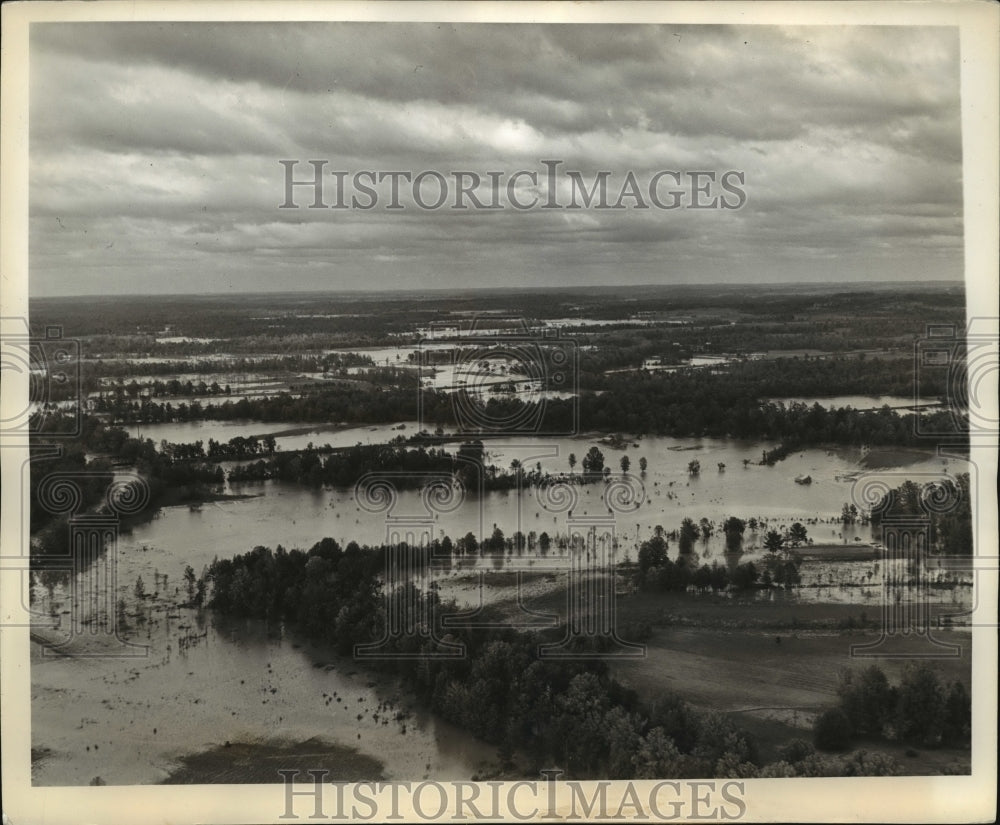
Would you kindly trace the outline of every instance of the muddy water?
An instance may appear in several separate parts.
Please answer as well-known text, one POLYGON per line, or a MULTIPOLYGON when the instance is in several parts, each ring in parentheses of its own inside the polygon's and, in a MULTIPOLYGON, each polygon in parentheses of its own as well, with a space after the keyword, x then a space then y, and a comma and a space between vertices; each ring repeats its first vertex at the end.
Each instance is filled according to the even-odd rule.
MULTIPOLYGON (((675 531, 685 517, 715 522, 715 533, 696 549, 708 559, 723 559, 722 521, 730 515, 761 520, 763 527, 745 534, 744 549, 759 552, 766 527, 785 528, 796 520, 804 522, 815 543, 854 545, 873 540, 869 526, 843 526, 838 519, 842 505, 852 500, 852 476, 860 472, 858 451, 805 450, 772 467, 742 464, 743 459, 759 460, 762 447, 759 443, 647 438, 621 451, 602 446, 607 462, 617 468, 611 479, 620 479, 619 458, 624 453, 630 457, 632 478, 640 503, 612 502, 617 509, 609 513, 604 483, 571 486, 568 494, 576 500, 558 500, 542 489, 462 495, 434 511, 419 491, 402 490, 384 508, 360 501, 353 490, 315 489, 275 481, 229 484, 226 491, 254 497, 208 503, 194 510, 183 507, 164 508, 154 520, 138 526, 119 540, 121 558, 138 556, 177 583, 188 563, 198 572, 215 557, 228 557, 260 545, 307 549, 325 535, 345 543, 379 544, 388 541, 401 522, 454 540, 470 532, 482 539, 498 525, 508 537, 518 530, 526 534, 547 532, 554 537, 582 527, 588 521, 611 516, 623 555, 634 554, 636 543, 649 537, 656 526, 675 531), (703 466, 698 477, 688 474, 688 461, 697 457, 703 466), (637 476, 640 455, 649 461, 646 476, 637 476), (811 485, 796 484, 795 476, 811 475, 811 485)), ((531 469, 538 462, 547 473, 569 473, 567 458, 572 451, 581 459, 595 442, 587 439, 507 439, 489 442, 490 460, 505 467, 515 458, 531 469)), ((929 479, 966 470, 965 461, 924 457, 907 467, 870 473, 894 487, 906 478, 929 479)), ((384 438, 395 431, 388 427, 372 431, 361 427, 335 434, 343 439, 384 438)))
MULTIPOLYGON (((167 778, 182 756, 229 742, 301 742, 314 738, 351 747, 382 762, 384 777, 403 779, 467 779, 495 757, 495 749, 425 712, 412 708, 401 690, 326 649, 297 640, 281 626, 266 627, 261 621, 234 621, 206 612, 171 607, 163 598, 137 600, 122 587, 119 595, 128 599, 126 640, 147 647, 130 649, 133 658, 72 658, 52 656, 41 645, 32 644, 32 747, 46 749, 46 755, 32 768, 35 785, 86 785, 98 776, 108 784, 156 783, 167 778)), ((59 631, 38 628, 45 637, 60 638, 59 631)), ((86 650, 109 650, 92 644, 86 650)), ((61 591, 54 593, 59 608, 61 591)))
MULTIPOLYGON (((854 477, 861 473, 895 487, 908 477, 925 481, 966 471, 966 462, 914 454, 912 463, 903 468, 863 471, 858 451, 803 450, 772 467, 742 461, 759 462, 764 445, 756 442, 647 438, 616 450, 590 439, 508 439, 487 441, 488 461, 506 469, 513 460, 554 475, 570 474, 569 455, 573 452, 578 460, 573 474, 579 476, 581 460, 591 446, 599 445, 613 471, 611 481, 621 480, 620 457, 627 454, 631 465, 629 483, 638 498, 631 504, 614 503, 610 514, 604 484, 573 485, 567 492, 572 501, 557 501, 544 490, 503 491, 479 496, 473 490, 444 507, 429 511, 420 492, 400 490, 389 510, 372 511, 361 505, 353 490, 311 490, 278 482, 230 484, 229 491, 261 497, 203 507, 201 512, 166 510, 159 521, 136 531, 137 540, 154 544, 162 537, 181 540, 198 557, 203 544, 215 547, 220 556, 245 549, 248 541, 267 545, 308 546, 325 534, 344 542, 378 543, 385 540, 390 523, 401 518, 430 521, 437 537, 446 534, 456 539, 470 531, 480 537, 498 526, 509 536, 514 532, 566 532, 571 520, 613 517, 617 534, 630 544, 647 537, 658 524, 671 531, 685 518, 708 518, 719 526, 727 516, 754 517, 780 528, 798 520, 807 523, 814 541, 850 544, 856 538, 871 539, 868 528, 842 526, 838 519, 843 504, 853 500, 854 477), (698 476, 690 475, 687 464, 696 458, 702 466, 698 476), (640 456, 648 460, 646 475, 639 474, 640 456), (812 484, 797 484, 795 478, 809 475, 812 484)), ((363 433, 340 434, 344 440, 363 433)))

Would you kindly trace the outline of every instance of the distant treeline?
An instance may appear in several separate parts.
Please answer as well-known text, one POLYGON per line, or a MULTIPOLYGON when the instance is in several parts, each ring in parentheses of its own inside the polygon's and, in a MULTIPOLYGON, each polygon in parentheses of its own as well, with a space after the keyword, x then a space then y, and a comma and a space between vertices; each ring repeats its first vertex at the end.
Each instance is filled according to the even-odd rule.
MULTIPOLYGON (((666 374, 630 374, 609 376, 605 391, 598 395, 583 395, 579 401, 581 428, 603 431, 613 430, 680 437, 703 436, 770 439, 807 444, 823 443, 862 444, 904 444, 919 443, 912 420, 887 409, 863 412, 848 407, 831 409, 819 405, 785 404, 762 400, 763 394, 754 384, 736 380, 730 372, 708 373, 703 370, 685 370, 666 374)), ((565 420, 569 402, 549 402, 552 416, 558 421, 560 412, 565 420)), ((946 432, 951 419, 948 412, 924 413, 944 422, 940 426, 946 432)), ((794 395, 800 390, 794 380, 788 380, 783 394, 794 395)))
MULTIPOLYGON (((46 388, 47 398, 52 401, 79 400, 81 394, 102 393, 103 397, 94 400, 97 410, 105 412, 124 399, 134 399, 144 396, 155 397, 238 394, 241 390, 238 376, 269 374, 287 382, 298 379, 306 387, 315 382, 298 376, 302 373, 322 373, 328 376, 346 378, 350 368, 373 367, 372 359, 363 354, 348 352, 283 355, 266 354, 255 356, 235 352, 229 357, 218 358, 219 344, 186 345, 203 350, 204 359, 191 354, 189 360, 179 360, 164 353, 159 356, 167 360, 135 361, 126 356, 116 357, 112 348, 106 359, 84 360, 79 366, 79 382, 51 383, 46 388), (213 387, 213 382, 182 380, 176 376, 191 375, 230 375, 229 390, 224 382, 213 387), (133 380, 136 374, 165 378, 141 381, 133 380)), ((370 375, 352 376, 355 380, 370 380, 370 375)), ((157 358, 156 354, 143 353, 143 357, 157 358)), ((380 381, 387 377, 380 372, 380 381)), ((402 381, 406 375, 396 375, 402 381)))
POLYGON ((229 472, 230 481, 258 481, 272 479, 315 486, 327 485, 344 488, 353 486, 367 473, 388 473, 397 489, 416 489, 444 476, 462 483, 471 493, 481 488, 485 491, 535 487, 558 483, 584 484, 598 481, 604 478, 601 470, 571 475, 543 472, 540 466, 528 468, 515 461, 509 471, 487 464, 482 440, 462 443, 454 453, 441 449, 406 446, 402 435, 391 443, 353 446, 334 450, 325 455, 320 451, 311 449, 286 453, 274 453, 268 458, 234 467, 229 472))
POLYGON ((759 287, 749 292, 745 285, 615 287, 611 288, 572 287, 562 289, 438 291, 386 294, 274 294, 226 296, 158 296, 155 301, 133 296, 114 296, 31 299, 30 318, 39 335, 49 326, 60 325, 65 336, 135 336, 185 336, 197 338, 256 339, 272 351, 302 351, 301 340, 322 336, 338 345, 373 345, 436 322, 469 323, 478 316, 494 323, 497 318, 523 319, 530 324, 549 318, 620 320, 639 314, 645 318, 683 320, 699 330, 701 344, 706 326, 729 351, 762 349, 768 333, 794 346, 833 349, 905 344, 925 333, 927 322, 965 324, 965 293, 962 285, 901 285, 880 289, 836 285, 759 287), (285 343, 298 338, 299 345, 285 343))
POLYGON ((923 365, 917 369, 912 352, 905 352, 902 357, 888 358, 867 356, 845 357, 824 357, 808 356, 738 361, 728 367, 726 375, 732 385, 754 390, 760 398, 789 397, 828 397, 834 395, 891 396, 913 399, 916 391, 917 397, 924 400, 935 400, 949 391, 947 370, 942 368, 929 369, 923 365))
MULTIPOLYGON (((709 373, 702 370, 686 370, 675 373, 659 374, 632 373, 608 376, 603 393, 583 393, 578 399, 550 399, 541 404, 531 428, 550 433, 585 431, 621 432, 682 437, 722 437, 776 439, 805 445, 821 443, 902 445, 926 443, 926 438, 916 434, 912 418, 888 409, 861 411, 849 408, 830 409, 817 405, 762 402, 758 388, 732 381, 727 372, 709 373)), ((143 400, 108 404, 107 409, 117 423, 147 423, 174 421, 254 419, 265 422, 304 422, 385 423, 416 418, 416 395, 412 390, 348 387, 321 389, 298 398, 285 395, 253 400, 244 399, 216 404, 167 405, 143 400)), ((483 427, 483 421, 509 422, 525 408, 518 398, 490 398, 470 421, 461 412, 481 403, 469 396, 455 398, 447 393, 426 391, 422 398, 422 413, 425 424, 453 429, 463 426, 483 427)), ((953 410, 923 412, 925 432, 953 432, 957 429, 953 410)), ((786 391, 793 394, 798 388, 791 383, 786 391)))
POLYGON ((833 322, 821 323, 802 318, 793 322, 773 322, 743 321, 733 324, 702 319, 696 324, 679 326, 601 328, 595 333, 594 328, 573 337, 580 345, 580 363, 585 386, 592 389, 600 384, 599 374, 610 369, 637 368, 649 357, 659 357, 664 365, 679 363, 697 354, 730 354, 747 357, 756 353, 804 350, 804 354, 771 359, 745 358, 726 367, 740 382, 759 383, 761 395, 787 396, 790 381, 797 385, 795 392, 806 395, 853 394, 889 394, 912 396, 915 375, 919 375, 922 392, 934 394, 944 392, 944 381, 921 374, 914 367, 912 338, 901 349, 899 336, 879 322, 852 321, 856 335, 845 335, 844 327, 833 322), (899 353, 899 357, 870 354, 857 350, 875 350, 899 353))

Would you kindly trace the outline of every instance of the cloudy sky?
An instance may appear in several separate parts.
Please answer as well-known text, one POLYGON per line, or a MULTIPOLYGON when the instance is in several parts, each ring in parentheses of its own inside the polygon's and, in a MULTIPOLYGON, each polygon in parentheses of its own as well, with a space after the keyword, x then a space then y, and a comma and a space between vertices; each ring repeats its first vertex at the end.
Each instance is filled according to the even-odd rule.
MULTIPOLYGON (((30 283, 32 295, 600 284, 961 279, 963 264, 958 35, 949 28, 376 24, 105 24, 33 25, 30 49, 30 283), (561 160, 560 172, 578 169, 589 187, 598 171, 607 170, 612 203, 630 171, 643 188, 658 170, 742 171, 747 202, 740 209, 640 209, 634 197, 621 209, 512 209, 501 190, 502 209, 452 209, 454 178, 443 209, 417 209, 404 180, 401 210, 387 210, 388 182, 375 209, 278 209, 285 199, 283 159, 298 159, 297 179, 312 175, 306 159, 326 159, 325 201, 335 201, 334 171, 347 171, 347 201, 357 171, 469 171, 509 176, 522 169, 540 172, 539 188, 522 177, 517 190, 522 201, 546 196, 544 160, 561 160)), ((559 177, 557 198, 565 198, 569 178, 559 177)), ((304 208, 312 199, 301 187, 295 197, 304 208)))

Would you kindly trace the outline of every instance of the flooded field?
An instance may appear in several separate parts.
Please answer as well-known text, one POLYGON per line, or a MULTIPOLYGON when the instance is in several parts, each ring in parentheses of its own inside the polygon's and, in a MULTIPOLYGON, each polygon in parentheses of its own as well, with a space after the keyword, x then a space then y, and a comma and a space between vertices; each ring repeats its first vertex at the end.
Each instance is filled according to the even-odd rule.
MULTIPOLYGON (((124 638, 138 647, 122 651, 130 656, 87 658, 55 655, 36 640, 64 638, 59 631, 38 627, 32 647, 32 723, 34 742, 45 755, 32 766, 35 785, 87 785, 97 777, 107 784, 163 783, 180 766, 182 758, 199 751, 232 744, 297 743, 315 739, 356 750, 380 765, 379 776, 409 780, 429 776, 445 779, 469 779, 481 763, 491 761, 496 751, 452 726, 412 706, 394 686, 327 649, 293 638, 281 625, 269 627, 258 621, 225 620, 209 612, 176 607, 165 594, 139 601, 123 592, 129 603, 124 638)), ((138 555, 122 568, 142 575, 152 584, 156 573, 153 561, 138 555)), ((35 607, 45 608, 46 597, 42 594, 35 607)), ((275 771, 286 763, 276 760, 275 771)))
MULTIPOLYGON (((496 750, 415 706, 398 686, 328 648, 305 641, 281 623, 234 619, 179 605, 186 599, 182 569, 268 540, 266 518, 254 522, 238 516, 241 506, 282 500, 281 493, 271 489, 264 498, 212 507, 211 513, 234 508, 224 531, 205 530, 204 514, 168 507, 159 519, 121 538, 118 555, 116 597, 121 603, 121 635, 132 647, 109 647, 102 638, 76 637, 65 655, 53 654, 49 644, 67 639, 70 604, 66 585, 35 583, 32 658, 32 725, 36 754, 32 782, 43 785, 124 784, 164 782, 184 773, 194 754, 233 746, 250 754, 293 747, 329 757, 328 748, 349 749, 343 771, 364 770, 364 778, 469 779, 495 762, 496 750), (132 583, 142 576, 146 591, 140 598, 132 583), (193 542, 197 523, 209 544, 193 542), (122 654, 92 658, 89 653, 122 654)), ((667 682, 654 681, 663 666, 663 631, 655 637, 648 662, 620 669, 629 682, 644 691, 685 688, 696 705, 750 714, 807 731, 816 712, 833 694, 835 675, 852 640, 825 632, 822 651, 813 644, 814 633, 798 630, 777 650, 767 632, 754 645, 767 644, 768 657, 742 667, 728 658, 710 663, 703 645, 687 650, 681 671, 674 656, 667 682), (755 690, 746 692, 746 667, 751 667, 755 690), (774 685, 793 687, 774 697, 774 685), (807 692, 797 692, 807 673, 807 692), (813 662, 822 655, 822 670, 813 662)), ((766 591, 749 597, 704 597, 707 610, 731 602, 726 621, 750 620, 763 606, 792 612, 804 621, 846 605, 875 621, 885 597, 877 559, 846 561, 808 559, 802 564, 803 587, 794 591, 766 591)), ((494 560, 489 558, 462 559, 435 574, 442 598, 465 608, 501 603, 522 599, 564 616, 567 556, 556 553, 547 558, 494 560), (508 571, 515 566, 527 571, 520 583, 508 571)), ((958 613, 970 606, 971 587, 931 592, 936 612, 958 613)), ((672 605, 683 614, 698 614, 702 600, 684 601, 627 595, 619 608, 627 614, 643 603, 672 605)), ((285 546, 309 546, 318 524, 292 520, 285 546)), ((747 633, 692 631, 716 636, 725 650, 745 644, 747 633)), ((930 579, 941 582, 949 573, 935 565, 930 579)), ((256 764, 256 781, 268 781, 265 765, 256 764)), ((909 590, 904 597, 926 597, 926 591, 909 590)), ((322 513, 322 496, 315 497, 316 517, 322 513)), ((968 637, 957 632, 954 640, 967 644, 968 637)), ((861 635, 852 642, 874 641, 861 635)))
MULTIPOLYGON (((498 525, 508 537, 515 532, 563 534, 575 524, 612 517, 622 553, 630 553, 660 525, 669 533, 686 518, 712 521, 715 530, 706 542, 698 542, 698 551, 719 559, 724 549, 721 525, 727 516, 758 520, 758 530, 748 529, 743 540, 746 553, 759 551, 767 528, 784 529, 797 520, 807 525, 809 536, 816 543, 848 546, 879 540, 866 525, 844 525, 839 518, 844 504, 853 502, 855 479, 879 480, 894 488, 908 477, 949 479, 966 470, 965 461, 920 452, 907 455, 908 466, 864 469, 861 451, 805 449, 770 467, 756 464, 767 444, 714 439, 644 438, 615 450, 593 438, 500 438, 486 442, 487 462, 506 469, 515 459, 525 467, 579 482, 579 465, 571 472, 568 456, 582 458, 593 445, 603 450, 613 483, 611 490, 602 483, 560 485, 555 491, 537 488, 479 494, 474 490, 463 491, 447 511, 431 512, 419 490, 398 490, 389 511, 372 513, 359 502, 353 489, 311 488, 278 481, 228 483, 224 491, 247 498, 208 503, 197 508, 177 507, 163 509, 153 521, 136 526, 126 541, 138 547, 163 548, 176 567, 189 562, 199 569, 216 555, 224 557, 261 545, 307 548, 324 536, 370 544, 383 543, 393 522, 401 518, 429 526, 435 536, 487 535, 498 525), (629 456, 631 466, 627 478, 619 470, 621 455, 629 456), (607 494, 627 496, 609 509, 607 494), (688 467, 692 460, 700 461, 701 471, 694 476, 688 467), (645 475, 638 470, 640 457, 649 462, 645 475), (807 475, 812 483, 796 483, 807 475)), ((416 432, 417 422, 353 428, 267 426, 236 422, 197 422, 144 427, 143 436, 171 441, 226 440, 234 436, 274 432, 280 450, 302 449, 309 443, 342 446, 377 443, 416 432)))
POLYGON ((241 420, 225 421, 208 421, 176 422, 130 426, 130 432, 134 435, 152 439, 157 445, 163 440, 173 443, 191 443, 200 440, 207 444, 209 439, 225 442, 237 436, 250 437, 274 436, 278 450, 292 450, 305 449, 310 443, 317 447, 328 445, 335 447, 345 447, 363 444, 381 443, 400 435, 410 435, 418 431, 417 422, 400 422, 387 425, 358 426, 350 427, 333 424, 304 424, 293 422, 266 422, 241 420))
MULTIPOLYGON (((372 546, 472 535, 479 547, 403 574, 387 566, 380 577, 384 587, 410 582, 461 611, 538 629, 566 623, 581 591, 594 595, 592 620, 612 596, 619 621, 650 644, 646 659, 610 669, 647 701, 675 688, 701 710, 722 710, 760 734, 770 760, 792 738, 809 738, 817 713, 836 701, 837 674, 852 643, 873 641, 887 616, 932 616, 965 645, 976 596, 974 574, 958 557, 897 561, 885 552, 886 536, 867 521, 862 483, 894 490, 907 480, 952 480, 969 469, 967 461, 899 438, 869 449, 835 445, 766 427, 755 440, 617 435, 608 416, 581 434, 547 437, 526 434, 482 438, 487 477, 499 477, 492 492, 443 474, 438 496, 414 487, 412 475, 383 495, 352 487, 312 486, 282 481, 229 481, 121 526, 116 543, 100 561, 114 575, 66 579, 35 573, 32 579, 32 776, 37 785, 275 781, 272 768, 314 759, 337 779, 473 779, 502 771, 498 749, 422 709, 411 691, 366 665, 306 639, 294 627, 195 608, 186 569, 201 577, 213 562, 260 547, 308 550, 325 537, 372 546), (689 562, 727 568, 727 572, 699 570, 688 587, 665 585, 667 565, 640 585, 636 576, 641 544, 658 533, 667 535, 669 559, 679 557, 678 529, 686 518, 698 525, 689 562), (797 546, 796 584, 783 587, 764 540, 771 529, 785 535, 799 521, 808 534, 797 546), (727 545, 723 524, 731 516, 747 523, 738 552, 727 545), (602 454, 604 477, 584 479, 584 458, 595 448, 602 454), (94 632, 111 610, 118 624, 119 642, 94 632), (543 483, 507 489, 517 468, 543 483), (506 541, 497 552, 481 547, 498 530, 506 541), (95 604, 73 598, 97 580, 95 604), (748 561, 756 566, 759 588, 746 583, 748 561), (783 454, 788 441, 814 445, 783 454)), ((318 390, 332 398, 341 386, 359 393, 422 389, 490 398, 570 398, 576 385, 558 386, 518 361, 517 347, 479 347, 477 341, 517 331, 488 320, 467 340, 459 326, 413 326, 405 333, 328 339, 391 342, 387 345, 285 350, 313 356, 285 369, 274 354, 147 355, 128 359, 136 373, 127 380, 104 378, 91 388, 106 395, 121 384, 156 384, 156 403, 212 405, 285 393, 302 401, 318 390)), ((290 403, 285 420, 204 420, 126 426, 129 437, 176 444, 272 437, 276 453, 384 444, 437 427, 410 419, 370 426, 338 422, 366 420, 353 409, 310 423, 317 407, 290 403)), ((643 354, 644 381, 723 382, 729 365, 778 353, 732 341, 710 349, 696 342, 685 361, 643 354)), ((914 413, 915 401, 889 388, 877 395, 795 396, 793 381, 778 403, 914 413)), ((624 319, 574 318, 569 307, 534 330, 578 328, 567 336, 636 335, 651 320, 629 313, 624 319)), ((628 392, 628 379, 602 384, 604 375, 638 370, 629 349, 589 378, 595 395, 628 392)), ((180 346, 214 343, 203 336, 159 335, 159 343, 180 346)), ((463 442, 461 434, 442 430, 441 450, 455 454, 463 442)), ((968 655, 945 665, 948 677, 967 678, 968 655)), ((750 392, 742 402, 749 413, 757 412, 761 399, 750 392)), ((321 478, 338 478, 335 452, 321 478)), ((224 471, 266 455, 221 462, 224 471)), ((691 407, 713 410, 708 390, 691 407)), ((119 480, 133 470, 126 459, 115 464, 119 480)), ((943 770, 943 763, 916 766, 917 773, 943 770)))
MULTIPOLYGON (((418 490, 400 490, 379 509, 351 489, 311 488, 282 482, 226 483, 225 492, 242 498, 165 508, 118 537, 114 602, 124 604, 125 638, 148 648, 136 658, 80 658, 44 655, 46 645, 64 634, 69 623, 66 586, 35 584, 32 724, 37 754, 33 781, 44 784, 164 782, 190 764, 192 754, 219 748, 302 748, 311 739, 350 756, 353 767, 395 778, 467 779, 495 757, 495 749, 425 713, 419 713, 391 686, 348 660, 298 639, 286 627, 234 620, 184 607, 183 574, 189 564, 199 575, 212 561, 262 546, 307 549, 324 536, 371 545, 391 541, 401 522, 435 537, 487 536, 497 526, 507 535, 549 532, 554 544, 548 554, 462 557, 433 571, 441 597, 467 608, 524 597, 561 602, 575 552, 559 540, 598 521, 615 534, 618 562, 636 561, 638 544, 660 527, 675 531, 683 518, 708 519, 713 530, 694 545, 698 563, 762 560, 765 530, 805 523, 812 545, 802 547, 801 588, 757 593, 757 602, 790 601, 804 609, 845 606, 876 617, 885 601, 931 604, 958 617, 972 606, 971 574, 931 559, 915 587, 910 570, 888 570, 874 546, 880 537, 864 524, 843 525, 839 517, 858 477, 878 478, 893 488, 907 478, 947 478, 966 470, 965 462, 924 452, 870 454, 854 449, 804 449, 769 467, 758 463, 771 442, 646 437, 630 440, 584 435, 576 438, 503 437, 486 441, 486 462, 505 469, 513 462, 568 480, 562 486, 486 493, 467 490, 438 512, 418 490), (603 452, 612 483, 581 484, 568 456, 583 457, 594 445, 603 452), (720 524, 730 515, 757 522, 745 532, 741 556, 726 553, 720 524), (133 585, 141 576, 146 593, 139 598, 133 585), (620 472, 622 456, 629 458, 629 475, 620 472), (889 572, 899 586, 885 589, 889 572)), ((378 443, 419 430, 415 420, 365 428, 237 421, 166 424, 138 428, 143 437, 181 442, 274 433, 280 450, 378 443)), ((811 708, 830 691, 825 681, 819 693, 802 699, 811 708)))
POLYGON ((407 344, 391 347, 350 348, 325 350, 323 354, 346 355, 359 355, 371 358, 375 366, 401 366, 418 363, 417 358, 419 352, 451 350, 455 346, 454 342, 426 342, 407 344))

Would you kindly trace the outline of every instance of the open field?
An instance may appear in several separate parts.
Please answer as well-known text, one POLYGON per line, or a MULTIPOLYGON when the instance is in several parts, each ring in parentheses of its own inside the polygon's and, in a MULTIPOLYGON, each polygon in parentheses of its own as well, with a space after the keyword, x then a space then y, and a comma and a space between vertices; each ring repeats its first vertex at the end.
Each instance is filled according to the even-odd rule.
MULTIPOLYGON (((780 749, 796 738, 812 741, 812 725, 818 713, 837 704, 838 672, 847 667, 859 670, 875 663, 885 672, 891 683, 898 683, 908 659, 851 658, 851 646, 877 640, 877 633, 795 631, 778 634, 762 631, 731 631, 689 627, 658 629, 648 641, 644 660, 622 660, 611 665, 614 675, 648 701, 665 691, 675 692, 699 709, 726 712, 757 738, 764 762, 777 761, 780 749)), ((910 774, 938 774, 946 765, 969 759, 969 750, 959 748, 920 749, 917 757, 905 755, 912 750, 897 743, 880 740, 853 745, 892 754, 910 774)), ((967 635, 948 639, 962 644, 962 658, 935 661, 932 665, 945 683, 956 679, 971 687, 971 651, 967 635)), ((896 645, 897 653, 914 645, 896 645)))
MULTIPOLYGON (((866 612, 865 622, 872 622, 877 618, 872 607, 845 603, 807 603, 788 596, 783 590, 770 593, 773 598, 731 597, 716 594, 666 593, 638 592, 618 598, 616 607, 619 624, 638 623, 656 626, 676 626, 735 630, 740 629, 779 630, 834 629, 853 620, 859 627, 862 622, 861 612, 866 612)), ((554 589, 525 601, 531 609, 560 613, 565 612, 566 598, 564 590, 554 589)))
MULTIPOLYGON (((739 631, 687 627, 656 629, 647 643, 647 656, 641 660, 624 660, 613 668, 631 687, 650 697, 663 690, 676 691, 696 706, 730 712, 751 713, 809 726, 816 712, 835 703, 838 671, 848 667, 860 669, 876 662, 893 683, 899 680, 907 659, 853 658, 850 647, 877 640, 879 634, 835 631, 795 631, 791 632, 739 631)), ((958 679, 970 686, 970 650, 967 636, 954 639, 963 645, 963 657, 935 661, 932 666, 947 681, 958 679)), ((915 643, 893 646, 896 652, 915 649, 915 643)))
MULTIPOLYGON (((852 646, 870 645, 879 641, 879 610, 869 605, 800 602, 791 594, 776 592, 773 599, 680 593, 637 593, 617 598, 617 624, 625 641, 634 641, 628 634, 643 626, 652 626, 644 658, 610 661, 611 674, 648 703, 667 691, 679 695, 699 710, 724 712, 756 737, 763 762, 778 761, 781 749, 794 739, 812 740, 812 726, 819 713, 838 704, 837 687, 840 672, 846 668, 859 670, 874 664, 884 672, 892 684, 898 684, 908 663, 921 660, 917 654, 941 654, 945 649, 930 646, 917 636, 893 637, 879 652, 915 656, 910 658, 852 656, 852 646)), ((894 757, 908 775, 930 775, 970 763, 968 748, 913 748, 892 741, 858 741, 852 748, 882 751, 894 757)), ((968 632, 938 631, 934 636, 943 643, 960 646, 955 657, 931 660, 930 665, 944 684, 958 679, 971 691, 971 640, 968 632)), ((525 592, 524 605, 532 610, 565 616, 566 588, 556 586, 542 592, 525 592)), ((494 602, 491 609, 512 619, 519 612, 515 599, 494 602)))
POLYGON ((827 544, 815 544, 797 548, 796 552, 805 560, 867 561, 876 560, 882 555, 871 544, 865 543, 850 545, 829 543, 827 544))

